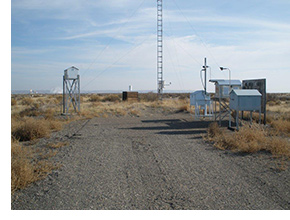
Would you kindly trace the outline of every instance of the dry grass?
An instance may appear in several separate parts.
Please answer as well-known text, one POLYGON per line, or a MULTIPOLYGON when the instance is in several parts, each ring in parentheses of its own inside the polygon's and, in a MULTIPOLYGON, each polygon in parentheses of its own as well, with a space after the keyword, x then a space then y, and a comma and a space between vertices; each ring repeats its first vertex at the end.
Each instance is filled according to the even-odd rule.
POLYGON ((91 102, 99 102, 103 99, 99 96, 100 95, 94 94, 90 96, 88 101, 91 102))
POLYGON ((62 129, 62 127, 65 122, 54 119, 43 119, 45 118, 37 119, 29 117, 26 117, 21 120, 18 120, 12 119, 11 132, 13 138, 20 141, 29 141, 34 140, 40 138, 49 137, 50 133, 54 131, 58 131, 62 129))
POLYGON ((158 99, 157 94, 152 92, 150 92, 146 94, 139 94, 140 101, 143 102, 156 102, 158 99))
POLYGON ((49 127, 45 120, 39 120, 32 118, 26 118, 22 121, 14 121, 12 125, 12 135, 16 140, 23 141, 30 141, 39 138, 48 137, 49 133, 49 127))
POLYGON ((11 148, 11 189, 13 193, 16 189, 20 189, 25 187, 29 184, 37 180, 37 176, 34 175, 35 171, 33 164, 31 162, 31 158, 33 158, 33 155, 30 149, 25 148, 15 141, 12 141, 11 148))
POLYGON ((15 99, 11 99, 11 106, 15 106, 17 104, 17 100, 15 99))
POLYGON ((15 192, 17 189, 21 189, 36 181, 41 179, 53 170, 58 167, 54 165, 48 160, 50 156, 55 154, 48 154, 44 157, 40 157, 40 154, 36 152, 36 150, 23 146, 19 142, 12 138, 11 145, 11 193, 15 192))
POLYGON ((289 137, 290 137, 290 121, 281 119, 277 119, 279 120, 274 120, 270 123, 271 125, 277 133, 283 134, 289 137))
POLYGON ((22 105, 32 105, 34 102, 34 100, 30 97, 26 97, 22 99, 22 105))
MULTIPOLYGON (((208 129, 208 133, 206 139, 213 142, 214 146, 220 149, 229 149, 235 152, 239 152, 254 153, 260 151, 269 151, 274 157, 279 158, 280 162, 276 162, 279 169, 285 171, 287 162, 290 157, 290 144, 289 140, 290 134, 290 109, 289 96, 284 94, 280 94, 277 96, 273 94, 268 95, 267 110, 267 126, 259 125, 254 122, 258 122, 259 117, 259 113, 253 113, 253 125, 249 125, 244 120, 243 125, 239 131, 232 132, 226 129, 221 128, 215 123, 211 124, 208 129)), ((244 112, 244 118, 248 121, 250 117, 250 113, 244 112)), ((263 116, 262 121, 263 123, 263 116)))
POLYGON ((121 96, 119 95, 114 94, 110 94, 108 95, 104 97, 103 97, 102 101, 105 102, 117 102, 121 101, 121 96))
POLYGON ((229 149, 235 152, 240 152, 253 153, 264 150, 270 152, 274 155, 279 156, 290 158, 290 144, 288 140, 282 137, 269 135, 269 132, 262 127, 256 124, 250 127, 246 125, 240 128, 240 130, 233 133, 227 130, 222 130, 216 123, 212 123, 208 129, 208 134, 206 139, 214 142, 214 146, 220 149, 229 149))
POLYGON ((102 117, 106 118, 116 116, 120 117, 129 116, 138 116, 145 115, 148 110, 157 109, 161 110, 167 113, 172 113, 189 111, 189 103, 187 99, 169 98, 165 99, 162 101, 156 101, 157 95, 153 93, 139 94, 140 101, 136 102, 120 102, 120 95, 102 95, 104 96, 96 95, 88 95, 83 97, 86 101, 81 104, 81 111, 80 115, 85 118, 102 117))
POLYGON ((134 116, 140 117, 141 116, 141 112, 139 110, 135 109, 131 109, 130 112, 131 115, 134 116))

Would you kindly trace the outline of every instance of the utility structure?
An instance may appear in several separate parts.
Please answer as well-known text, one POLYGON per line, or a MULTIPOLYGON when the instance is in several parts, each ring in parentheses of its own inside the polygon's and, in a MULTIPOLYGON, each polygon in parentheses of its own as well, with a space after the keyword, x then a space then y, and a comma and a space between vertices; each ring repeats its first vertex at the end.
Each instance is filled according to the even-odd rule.
MULTIPOLYGON (((262 95, 258 90, 254 89, 233 89, 230 93, 230 99, 229 103, 230 111, 235 110, 236 114, 236 120, 235 118, 236 125, 236 129, 239 130, 239 111, 250 111, 250 121, 252 124, 252 112, 255 111, 259 111, 259 125, 261 122, 261 99, 262 95)), ((229 128, 231 128, 231 114, 229 114, 229 128)))
POLYGON ((207 66, 207 60, 205 56, 204 61, 204 65, 200 72, 200 76, 201 80, 202 83, 204 88, 205 94, 207 94, 207 68, 209 68, 209 66, 207 66), (204 84, 202 81, 202 72, 204 72, 204 84))
POLYGON ((213 115, 213 108, 212 101, 209 94, 207 92, 207 70, 209 67, 207 64, 206 57, 204 60, 204 66, 202 66, 202 68, 200 72, 201 83, 202 83, 204 90, 199 90, 194 92, 190 94, 190 107, 193 106, 194 106, 195 110, 195 119, 198 119, 208 117, 212 117, 213 115), (202 79, 202 74, 204 71, 204 83, 202 79))
POLYGON ((64 73, 63 78, 63 114, 68 114, 70 105, 72 105, 73 106, 74 112, 80 112, 80 77, 78 73, 79 69, 73 66, 63 71, 65 72, 64 73))
POLYGON ((218 118, 219 120, 219 125, 221 126, 222 121, 225 117, 229 115, 231 111, 229 105, 230 92, 234 89, 240 89, 242 88, 242 84, 240 80, 232 80, 216 79, 212 79, 208 81, 211 82, 215 84, 215 93, 213 98, 214 104, 214 118, 215 122, 218 118), (217 111, 217 110, 217 105, 218 103, 219 111, 217 111))
POLYGON ((163 69, 163 23, 162 0, 157 0, 157 92, 159 99, 162 99, 163 90, 164 88, 163 69))

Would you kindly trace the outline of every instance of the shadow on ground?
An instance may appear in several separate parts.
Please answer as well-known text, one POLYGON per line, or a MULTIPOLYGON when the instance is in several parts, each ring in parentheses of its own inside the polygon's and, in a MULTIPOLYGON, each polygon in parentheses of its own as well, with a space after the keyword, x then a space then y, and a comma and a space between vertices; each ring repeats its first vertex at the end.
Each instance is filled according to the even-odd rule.
MULTIPOLYGON (((196 137, 193 138, 195 139, 199 139, 203 136, 199 136, 203 134, 207 133, 207 129, 211 123, 215 122, 213 121, 188 121, 184 119, 168 119, 166 120, 143 120, 140 122, 144 123, 144 126, 138 127, 132 127, 128 129, 133 130, 149 130, 156 131, 156 134, 166 135, 200 135, 196 137), (156 124, 156 126, 153 125, 156 124)), ((222 127, 227 127, 228 125, 228 121, 222 121, 222 127)))

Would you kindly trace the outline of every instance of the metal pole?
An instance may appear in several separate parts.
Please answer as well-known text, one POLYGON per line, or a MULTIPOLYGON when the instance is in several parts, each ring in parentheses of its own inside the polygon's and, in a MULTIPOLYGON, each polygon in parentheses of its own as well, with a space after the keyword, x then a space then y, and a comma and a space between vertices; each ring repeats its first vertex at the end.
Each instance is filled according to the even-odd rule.
POLYGON ((231 128, 231 112, 229 112, 229 128, 231 128))
POLYGON ((264 125, 266 125, 266 105, 267 99, 266 95, 267 97, 266 86, 266 79, 264 79, 264 83, 265 87, 264 90, 265 88, 264 93, 264 98, 263 96, 264 101, 263 105, 264 104, 263 108, 264 106, 264 125))
POLYGON ((78 82, 78 112, 80 112, 80 76, 79 75, 77 76, 78 82))
MULTIPOLYGON (((231 71, 228 67, 229 73, 229 83, 231 89, 231 71)), ((229 93, 231 91, 230 89, 229 93)))
POLYGON ((259 124, 261 124, 261 108, 260 106, 259 113, 259 124))
POLYGON ((157 92, 160 100, 161 98, 162 100, 163 86, 164 88, 163 75, 163 29, 162 10, 162 0, 157 0, 157 92))
POLYGON ((219 124, 221 127, 221 117, 222 111, 221 113, 222 108, 221 101, 221 93, 222 95, 221 91, 221 87, 219 85, 219 124))
POLYGON ((240 111, 236 110, 236 127, 238 131, 239 129, 239 112, 240 111))
POLYGON ((66 105, 65 102, 66 104, 65 91, 65 74, 63 77, 63 113, 65 114, 66 109, 66 105))
POLYGON ((205 80, 205 85, 204 83, 205 87, 205 96, 207 93, 207 86, 206 81, 207 83, 206 78, 207 70, 206 59, 207 58, 204 58, 204 68, 205 72, 204 70, 205 74, 205 78, 204 76, 205 80))

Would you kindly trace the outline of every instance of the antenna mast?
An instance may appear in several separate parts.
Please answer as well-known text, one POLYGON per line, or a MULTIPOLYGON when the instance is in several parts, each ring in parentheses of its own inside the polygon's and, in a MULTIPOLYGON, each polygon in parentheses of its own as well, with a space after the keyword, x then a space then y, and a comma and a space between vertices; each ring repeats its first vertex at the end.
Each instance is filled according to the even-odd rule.
POLYGON ((157 0, 157 92, 160 99, 162 99, 163 89, 164 89, 163 70, 163 29, 162 10, 162 0, 157 0))

